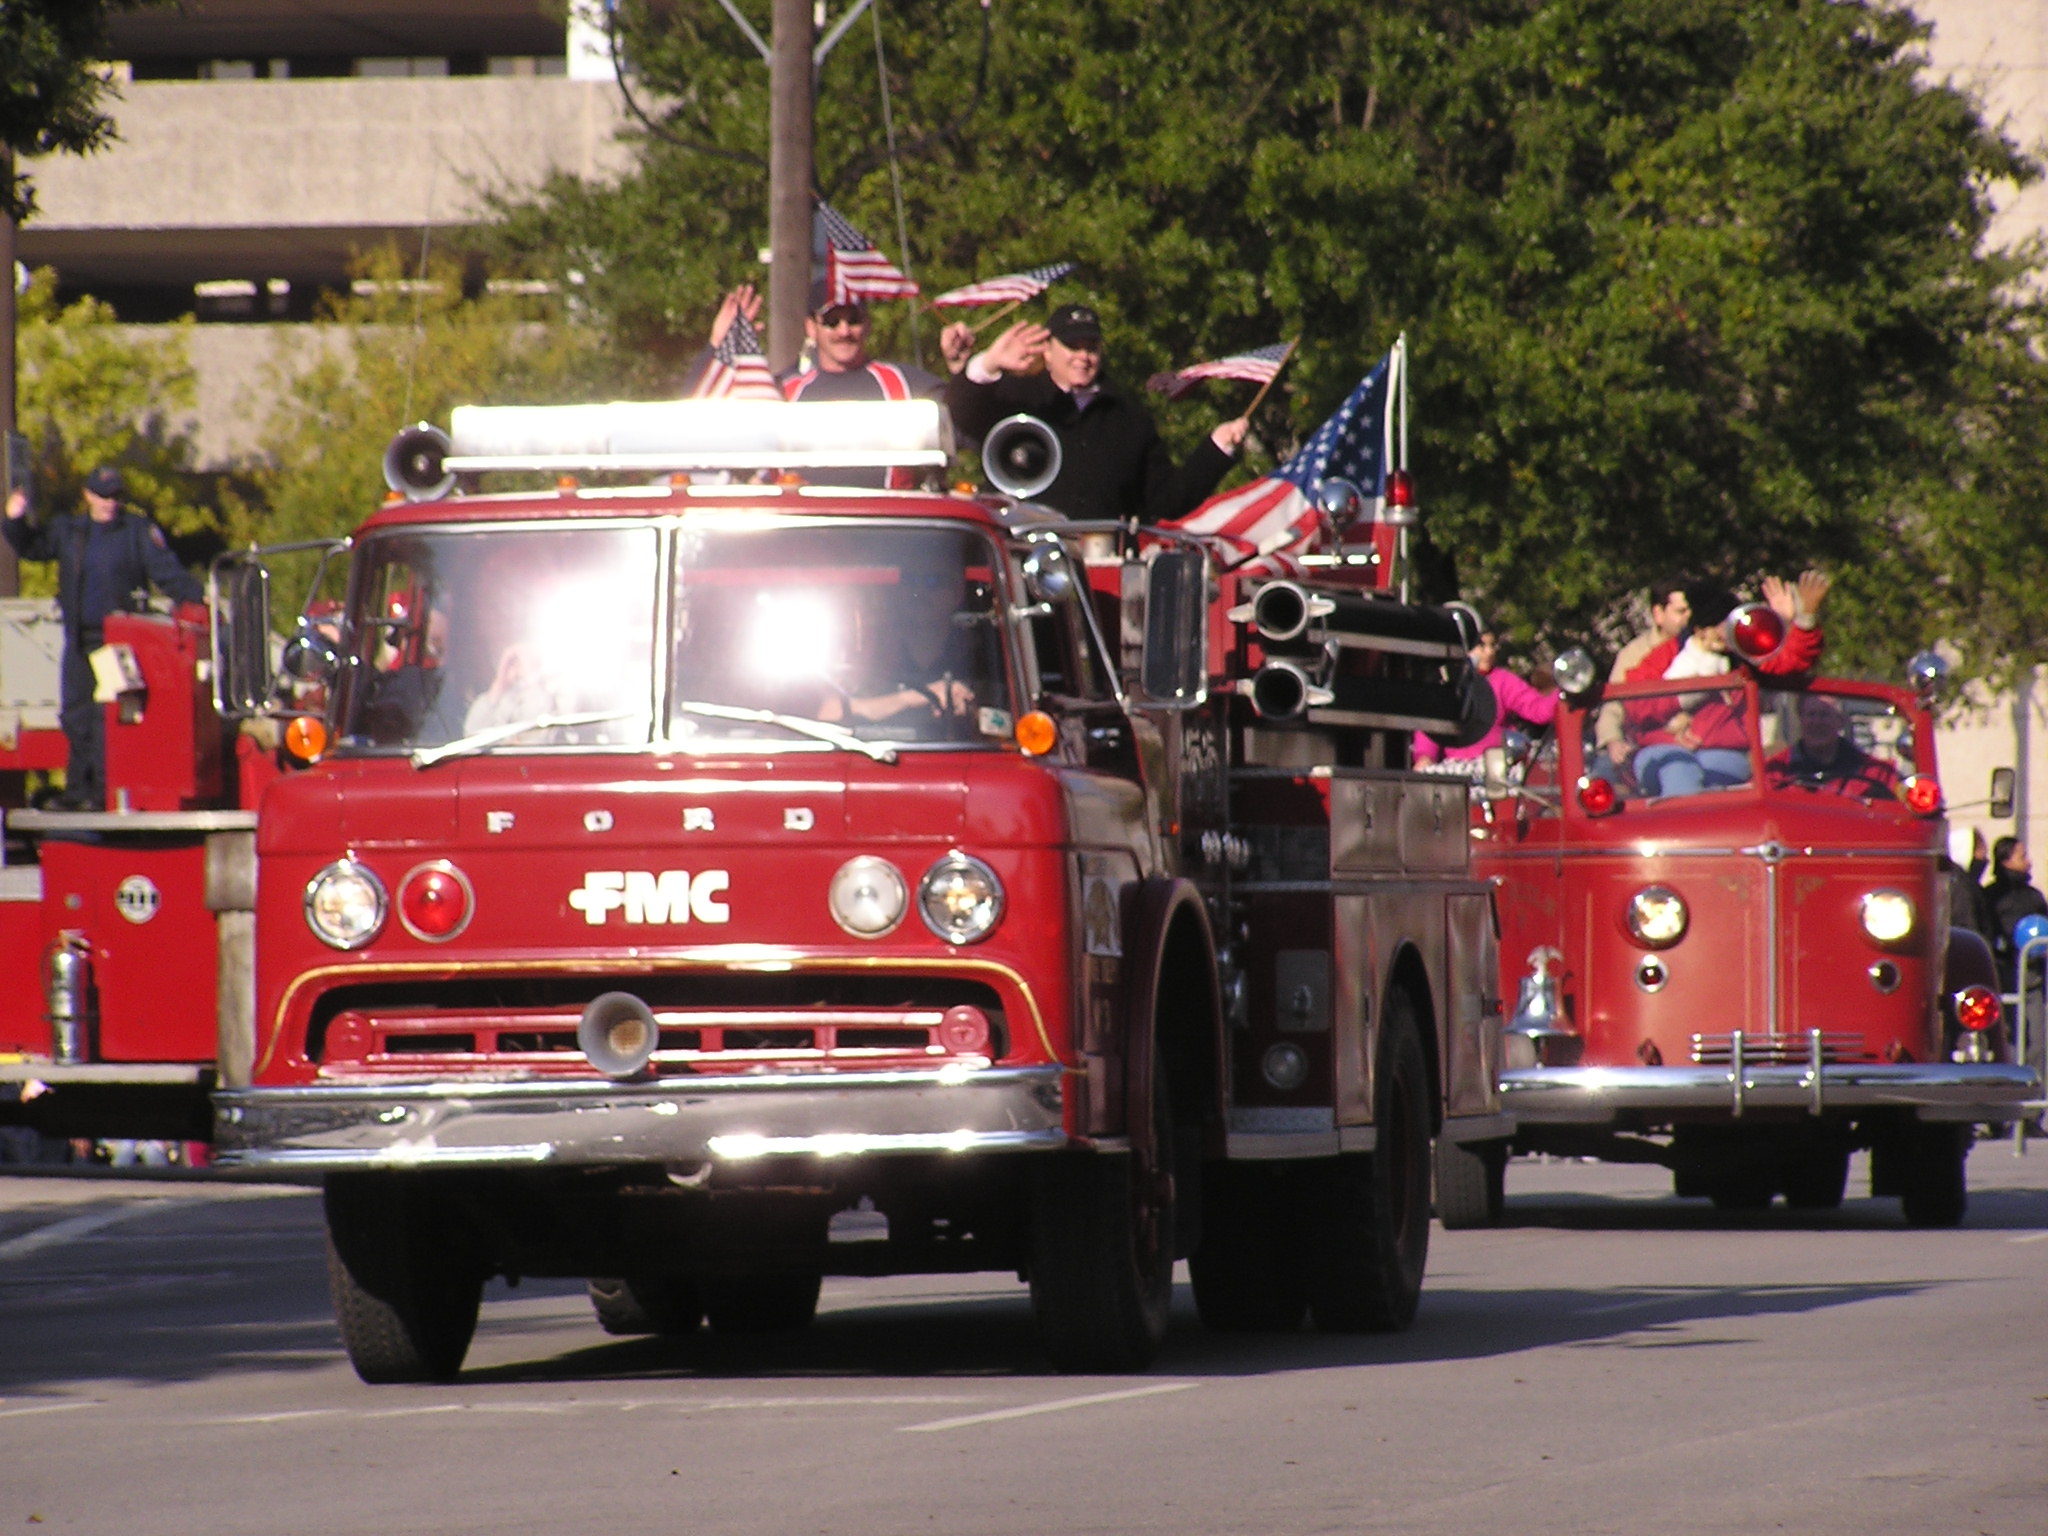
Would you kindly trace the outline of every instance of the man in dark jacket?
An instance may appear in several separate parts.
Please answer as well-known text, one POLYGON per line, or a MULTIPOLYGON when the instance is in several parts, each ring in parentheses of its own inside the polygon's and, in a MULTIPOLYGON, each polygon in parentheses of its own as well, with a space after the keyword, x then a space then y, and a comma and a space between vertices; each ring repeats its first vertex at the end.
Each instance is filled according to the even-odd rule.
POLYGON ((1997 839, 1992 846, 1992 877, 1985 887, 1985 903, 1994 924, 1993 946, 1999 960, 2005 989, 2009 992, 2015 990, 2017 955, 2012 932, 2021 919, 2030 915, 2048 916, 2048 900, 2031 882, 2031 859, 2024 841, 2010 836, 1997 839))
POLYGON ((170 552, 161 529, 148 517, 121 510, 122 476, 112 466, 100 466, 85 481, 86 513, 56 516, 39 528, 27 522, 27 495, 18 489, 7 499, 4 536, 21 560, 57 560, 60 611, 64 621, 60 717, 69 748, 66 788, 58 804, 64 809, 95 810, 104 809, 104 709, 95 700, 90 653, 103 643, 105 616, 129 608, 133 596, 153 584, 179 602, 200 602, 204 594, 199 583, 170 552))
MULTIPOLYGON (((1092 308, 1069 304, 1055 310, 1044 327, 1025 322, 1012 327, 949 379, 946 400, 957 432, 976 443, 1002 418, 1022 412, 1044 421, 1057 436, 1062 451, 1061 472, 1037 500, 1078 520, 1135 520, 1152 523, 1185 515, 1203 501, 1227 472, 1249 424, 1242 418, 1220 424, 1182 467, 1176 468, 1146 409, 1134 397, 1104 379, 1100 320, 1092 308), (1044 372, 1030 371, 1042 360, 1044 372)), ((965 325, 954 325, 942 341, 950 361, 962 348, 965 325)))

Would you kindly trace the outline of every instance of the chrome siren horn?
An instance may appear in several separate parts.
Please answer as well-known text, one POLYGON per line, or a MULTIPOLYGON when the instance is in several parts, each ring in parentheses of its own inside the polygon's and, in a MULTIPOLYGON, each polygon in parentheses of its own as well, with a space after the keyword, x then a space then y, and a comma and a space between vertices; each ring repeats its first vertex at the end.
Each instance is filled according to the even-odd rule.
POLYGON ((659 1043, 659 1027, 649 1007, 638 997, 626 992, 609 992, 596 997, 584 1010, 577 1032, 579 1046, 594 1067, 615 1081, 627 1081, 644 1073, 659 1043))
POLYGON ((388 446, 383 459, 383 473, 387 486, 411 501, 436 500, 446 495, 455 486, 456 476, 444 468, 445 460, 452 450, 452 442, 447 433, 428 423, 422 422, 398 432, 388 446))
POLYGON ((999 421, 987 434, 982 447, 982 463, 989 480, 998 490, 1021 501, 1038 495, 1055 483, 1062 466, 1062 451, 1057 436, 1045 422, 1027 414, 1016 414, 999 421))

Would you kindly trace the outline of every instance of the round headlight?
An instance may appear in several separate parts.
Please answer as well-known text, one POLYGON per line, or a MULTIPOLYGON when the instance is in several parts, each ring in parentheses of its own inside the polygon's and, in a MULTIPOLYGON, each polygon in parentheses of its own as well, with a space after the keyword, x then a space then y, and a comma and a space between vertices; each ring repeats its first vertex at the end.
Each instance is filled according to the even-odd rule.
POLYGON ((1879 890, 1864 895, 1860 907, 1860 916, 1863 927, 1870 938, 1881 944, 1897 943, 1910 935, 1915 925, 1915 911, 1911 898, 1896 890, 1879 890))
POLYGON ((857 937, 875 939, 892 932, 904 917, 909 893, 902 875, 892 864, 881 858, 862 855, 848 860, 834 875, 829 890, 828 902, 832 915, 841 928, 857 937))
POLYGON ((1261 1059, 1261 1073, 1270 1086, 1281 1091, 1292 1091, 1302 1086, 1309 1076, 1310 1062, 1306 1052, 1299 1046, 1291 1042, 1281 1042, 1268 1048, 1261 1059))
POLYGON ((355 950, 371 942, 382 928, 388 908, 385 889, 372 871, 354 860, 344 859, 326 866, 307 885, 304 902, 306 920, 313 933, 325 943, 340 950, 355 950))
POLYGON ((954 944, 974 943, 986 937, 1000 921, 1004 907, 1003 889, 994 871, 982 861, 955 851, 935 863, 922 879, 919 890, 919 910, 927 926, 940 938, 954 944))
POLYGON ((1636 893, 1629 902, 1626 917, 1628 931, 1637 942, 1649 948, 1662 949, 1677 943, 1685 935, 1689 915, 1685 901, 1678 893, 1666 887, 1652 885, 1636 893))

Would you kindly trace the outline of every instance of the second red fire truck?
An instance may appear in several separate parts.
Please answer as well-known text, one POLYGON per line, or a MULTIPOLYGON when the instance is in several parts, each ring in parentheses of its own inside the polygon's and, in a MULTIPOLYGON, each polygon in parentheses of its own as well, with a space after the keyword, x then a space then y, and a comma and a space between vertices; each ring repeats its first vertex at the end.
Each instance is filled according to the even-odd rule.
POLYGON ((1387 596, 1385 539, 1324 552, 1302 581, 1250 580, 1193 539, 1070 526, 1018 495, 863 491, 802 482, 843 465, 939 468, 948 456, 936 407, 705 403, 456 412, 451 440, 415 432, 394 445, 391 472, 410 497, 371 516, 346 549, 346 603, 300 625, 274 678, 265 566, 234 560, 216 579, 223 697, 244 714, 318 696, 325 755, 268 789, 257 826, 253 1081, 218 1094, 218 1161, 242 1169, 324 1175, 336 1309, 352 1362, 369 1381, 446 1378, 460 1368, 490 1275, 583 1276, 612 1331, 793 1329, 812 1317, 822 1275, 997 1269, 1025 1275, 1046 1350, 1067 1371, 1142 1368, 1161 1340, 1175 1259, 1189 1257, 1201 1316, 1216 1328, 1399 1329, 1414 1315, 1427 1252, 1432 1144, 1502 1144, 1493 897, 1469 870, 1464 787, 1406 772, 1407 732, 1469 736, 1478 685, 1455 616, 1387 596), (630 482, 468 495, 457 478, 514 468, 630 482), (835 1216, 867 1205, 887 1237, 849 1242, 835 1216))

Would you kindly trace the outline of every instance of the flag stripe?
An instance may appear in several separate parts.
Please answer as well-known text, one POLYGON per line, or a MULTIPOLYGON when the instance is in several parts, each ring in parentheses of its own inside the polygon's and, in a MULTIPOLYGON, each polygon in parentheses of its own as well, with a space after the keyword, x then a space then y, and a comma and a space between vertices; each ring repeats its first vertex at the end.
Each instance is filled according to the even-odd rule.
POLYGON ((1035 297, 1056 281, 1073 271, 1075 263, 1067 261, 1000 276, 971 284, 949 291, 932 300, 934 307, 968 307, 1008 302, 1023 302, 1035 297))

